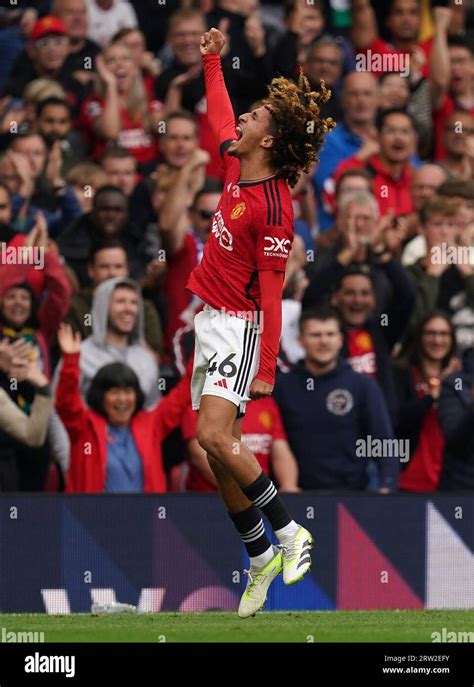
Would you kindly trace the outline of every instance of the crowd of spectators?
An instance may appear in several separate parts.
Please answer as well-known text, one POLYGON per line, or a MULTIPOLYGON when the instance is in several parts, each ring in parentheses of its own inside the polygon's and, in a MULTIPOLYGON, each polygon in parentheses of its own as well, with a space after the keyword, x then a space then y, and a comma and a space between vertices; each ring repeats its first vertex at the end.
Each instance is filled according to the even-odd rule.
POLYGON ((316 91, 322 79, 333 94, 322 110, 338 124, 327 136, 317 164, 292 189, 296 236, 287 266, 283 298, 283 325, 274 396, 249 403, 241 437, 282 491, 434 492, 474 490, 474 5, 456 0, 199 0, 20 0, 0 9, 0 470, 0 491, 65 491, 69 493, 216 492, 215 479, 198 442, 189 389, 194 345, 193 318, 204 304, 184 288, 208 238, 224 182, 218 148, 210 132, 199 44, 201 34, 213 25, 227 37, 221 64, 236 116, 253 109, 274 76, 296 77, 301 68, 316 91))

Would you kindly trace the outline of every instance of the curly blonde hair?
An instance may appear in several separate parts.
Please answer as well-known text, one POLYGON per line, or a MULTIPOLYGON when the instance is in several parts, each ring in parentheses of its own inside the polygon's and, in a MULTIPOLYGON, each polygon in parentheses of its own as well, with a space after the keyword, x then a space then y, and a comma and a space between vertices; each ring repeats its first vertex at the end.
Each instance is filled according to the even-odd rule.
POLYGON ((301 172, 308 172, 313 162, 319 161, 317 155, 323 145, 324 137, 337 125, 332 119, 322 117, 320 106, 331 98, 331 91, 326 88, 324 81, 320 81, 320 91, 314 91, 305 75, 300 71, 297 82, 281 77, 274 78, 268 88, 268 95, 261 103, 270 112, 272 124, 271 131, 274 141, 269 153, 272 165, 292 188, 296 185, 301 172))

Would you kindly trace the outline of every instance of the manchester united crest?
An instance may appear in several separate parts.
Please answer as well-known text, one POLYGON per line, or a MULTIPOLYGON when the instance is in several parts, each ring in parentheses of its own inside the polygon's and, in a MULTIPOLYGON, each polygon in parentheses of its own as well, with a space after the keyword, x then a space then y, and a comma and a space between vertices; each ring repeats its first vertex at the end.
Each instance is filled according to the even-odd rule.
POLYGON ((233 208, 230 215, 232 220, 233 220, 237 219, 242 216, 246 209, 246 205, 245 202, 241 201, 233 208))

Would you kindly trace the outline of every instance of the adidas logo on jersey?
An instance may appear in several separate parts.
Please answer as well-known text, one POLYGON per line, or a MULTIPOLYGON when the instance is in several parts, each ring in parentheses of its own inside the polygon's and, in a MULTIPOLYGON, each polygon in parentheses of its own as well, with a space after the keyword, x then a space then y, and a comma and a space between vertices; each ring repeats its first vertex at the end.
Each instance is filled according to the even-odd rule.
POLYGON ((225 379, 222 379, 214 383, 214 387, 215 386, 221 387, 226 389, 228 388, 227 383, 225 379))

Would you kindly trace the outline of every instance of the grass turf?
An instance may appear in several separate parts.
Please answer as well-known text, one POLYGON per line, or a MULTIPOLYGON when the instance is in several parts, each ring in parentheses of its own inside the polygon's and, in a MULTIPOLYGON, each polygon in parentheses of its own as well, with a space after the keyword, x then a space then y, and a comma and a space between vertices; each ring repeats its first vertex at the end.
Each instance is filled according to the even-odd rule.
POLYGON ((0 619, 4 632, 44 632, 44 642, 286 642, 431 642, 431 632, 441 632, 444 627, 450 632, 472 632, 474 625, 474 611, 405 611, 339 611, 317 612, 260 612, 253 618, 242 620, 234 613, 221 612, 191 613, 122 614, 99 616, 80 614, 57 616, 42 614, 1 614, 0 619))

